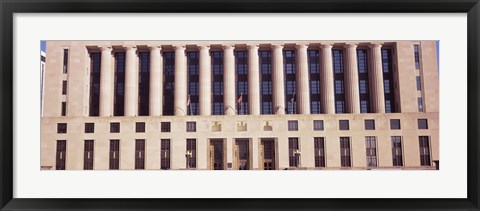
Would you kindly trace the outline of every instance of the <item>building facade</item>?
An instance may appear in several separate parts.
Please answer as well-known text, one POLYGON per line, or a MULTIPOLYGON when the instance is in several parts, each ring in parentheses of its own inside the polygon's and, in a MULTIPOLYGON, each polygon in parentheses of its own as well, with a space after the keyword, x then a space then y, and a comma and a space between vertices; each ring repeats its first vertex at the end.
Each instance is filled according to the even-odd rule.
POLYGON ((342 169, 439 169, 439 90, 436 41, 167 41, 47 41, 43 116, 41 120, 41 170, 128 170, 141 169, 154 170, 169 169, 228 170, 342 169))

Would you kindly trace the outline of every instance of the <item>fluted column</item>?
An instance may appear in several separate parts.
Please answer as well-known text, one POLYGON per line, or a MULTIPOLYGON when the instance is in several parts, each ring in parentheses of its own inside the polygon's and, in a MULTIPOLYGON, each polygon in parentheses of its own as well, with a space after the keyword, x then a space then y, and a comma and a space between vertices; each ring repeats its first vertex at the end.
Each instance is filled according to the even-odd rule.
POLYGON ((174 100, 175 116, 183 116, 187 115, 187 72, 186 57, 185 46, 175 46, 175 71, 174 100))
POLYGON ((274 44, 276 45, 272 45, 273 52, 272 55, 272 73, 273 103, 274 107, 273 110, 274 114, 285 114, 285 110, 284 83, 283 50, 283 45, 274 44))
POLYGON ((100 82, 100 89, 99 116, 112 116, 113 112, 113 81, 112 54, 112 50, 111 46, 100 46, 101 52, 101 59, 100 82))
POLYGON ((332 45, 326 43, 321 45, 320 66, 321 82, 321 106, 324 114, 335 114, 335 104, 334 81, 333 69, 332 50, 332 45))
POLYGON ((162 113, 162 84, 163 80, 161 55, 160 53, 161 47, 157 46, 151 46, 150 49, 150 85, 149 108, 149 112, 150 116, 160 116, 162 113))
POLYGON ((346 57, 345 74, 346 78, 345 82, 346 86, 346 103, 347 113, 356 113, 356 114, 360 113, 360 105, 359 86, 358 71, 357 54, 356 50, 358 45, 353 43, 349 43, 345 45, 346 51, 346 57))
POLYGON ((211 80, 211 60, 209 51, 210 47, 208 46, 200 46, 199 49, 199 86, 200 90, 199 97, 199 104, 200 115, 204 116, 207 115, 211 115, 211 85, 212 87, 211 80))
POLYGON ((127 116, 136 116, 138 111, 138 74, 136 54, 136 46, 127 46, 126 49, 125 77, 125 101, 124 106, 125 110, 124 115, 127 116))
POLYGON ((235 61, 233 49, 233 46, 228 45, 223 47, 224 51, 223 57, 224 61, 223 67, 224 69, 224 75, 223 73, 224 79, 224 97, 225 115, 235 115, 236 113, 236 107, 235 103, 236 99, 235 92, 235 61))
POLYGON ((302 44, 296 45, 297 53, 297 59, 296 57, 297 67, 296 82, 298 95, 297 108, 298 114, 310 114, 310 99, 309 82, 309 78, 307 50, 308 45, 302 44))
POLYGON ((371 51, 371 69, 369 73, 371 83, 370 84, 371 101, 372 101, 373 112, 378 113, 385 113, 385 97, 384 93, 383 74, 382 66, 381 47, 382 45, 379 43, 374 43, 370 45, 371 51))
POLYGON ((258 52, 259 46, 257 45, 249 45, 248 48, 248 89, 249 102, 250 114, 253 115, 260 115, 260 104, 259 71, 259 57, 258 52))

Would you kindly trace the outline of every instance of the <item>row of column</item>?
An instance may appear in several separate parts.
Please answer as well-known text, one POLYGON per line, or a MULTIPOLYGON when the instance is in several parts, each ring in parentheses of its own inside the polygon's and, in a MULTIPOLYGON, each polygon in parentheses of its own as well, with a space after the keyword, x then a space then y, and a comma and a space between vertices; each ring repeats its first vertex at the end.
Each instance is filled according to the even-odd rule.
MULTIPOLYGON (((359 88, 357 56, 357 44, 348 42, 345 46, 345 67, 344 65, 346 108, 347 113, 360 113, 359 88)), ((332 52, 333 43, 325 43, 321 45, 320 62, 321 105, 323 109, 322 113, 335 114, 335 100, 332 52)), ((369 78, 372 112, 377 113, 385 113, 381 46, 380 42, 370 44, 371 52, 371 65, 369 69, 369 78)), ((150 46, 150 81, 149 116, 162 116, 163 66, 160 46, 150 46)), ((113 116, 113 90, 114 84, 112 62, 112 46, 100 46, 101 51, 100 98, 100 116, 113 116)), ((175 80, 174 112, 177 117, 187 115, 187 103, 188 95, 186 46, 175 46, 175 80)), ((125 79, 125 116, 136 116, 138 112, 138 74, 136 52, 136 46, 126 46, 125 79)), ((300 44, 296 46, 297 52, 296 64, 297 104, 299 114, 310 114, 310 100, 308 58, 307 50, 308 45, 300 44)), ((271 46, 272 52, 272 96, 274 114, 285 114, 283 45, 275 44, 271 46)), ((199 107, 200 115, 211 115, 211 62, 209 46, 199 46, 199 107)), ((259 45, 248 45, 248 83, 249 107, 251 115, 260 115, 260 110, 259 51, 259 45)), ((233 45, 227 45, 223 47, 224 69, 224 97, 225 115, 235 115, 236 102, 235 89, 235 62, 233 45)))

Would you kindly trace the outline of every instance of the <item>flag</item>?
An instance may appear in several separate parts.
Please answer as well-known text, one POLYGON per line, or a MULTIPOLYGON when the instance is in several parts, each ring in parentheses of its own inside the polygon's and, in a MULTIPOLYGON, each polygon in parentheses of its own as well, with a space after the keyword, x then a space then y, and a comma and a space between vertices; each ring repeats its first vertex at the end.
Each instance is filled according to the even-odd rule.
POLYGON ((292 103, 294 102, 295 94, 294 92, 293 95, 291 99, 290 100, 291 104, 292 103))
POLYGON ((191 101, 190 99, 190 95, 188 95, 187 104, 187 106, 189 106, 191 101))
POLYGON ((241 94, 237 100, 238 108, 238 114, 242 114, 242 104, 241 104, 243 100, 243 93, 241 93, 241 94))
POLYGON ((240 104, 243 100, 243 95, 241 94, 239 98, 237 100, 237 104, 240 104))

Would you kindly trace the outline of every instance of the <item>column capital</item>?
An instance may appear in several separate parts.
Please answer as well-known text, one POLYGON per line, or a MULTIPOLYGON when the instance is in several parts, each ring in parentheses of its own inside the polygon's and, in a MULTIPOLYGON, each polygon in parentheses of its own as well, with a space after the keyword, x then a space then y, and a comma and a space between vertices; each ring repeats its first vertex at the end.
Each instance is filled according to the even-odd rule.
POLYGON ((102 51, 112 51, 112 47, 110 46, 99 46, 99 49, 102 51))
POLYGON ((148 46, 149 50, 153 51, 157 50, 161 50, 162 49, 161 46, 154 45, 152 46, 148 46))
POLYGON ((251 45, 247 45, 247 49, 250 50, 250 49, 254 50, 258 50, 259 48, 259 44, 253 44, 251 45))
POLYGON ((283 49, 284 45, 282 44, 272 44, 271 47, 273 49, 283 49))
POLYGON ((345 43, 344 48, 348 48, 346 49, 351 48, 357 48, 358 44, 359 43, 352 42, 348 42, 350 43, 345 43))
POLYGON ((224 45, 222 46, 223 50, 234 50, 232 49, 236 46, 232 45, 224 45))
POLYGON ((371 48, 381 48, 383 44, 382 42, 371 42, 369 46, 371 48))
POLYGON ((297 50, 304 49, 308 48, 308 44, 297 44, 295 47, 297 50))
POLYGON ((174 50, 185 50, 186 48, 186 46, 184 45, 179 45, 177 46, 173 46, 174 50))
POLYGON ((333 46, 333 43, 321 43, 320 47, 321 49, 330 48, 330 50, 333 46))
POLYGON ((129 46, 124 46, 124 49, 128 51, 132 50, 136 50, 137 48, 138 47, 131 45, 127 45, 129 46))
POLYGON ((197 46, 199 50, 210 50, 210 46, 206 45, 200 45, 202 46, 197 46))

